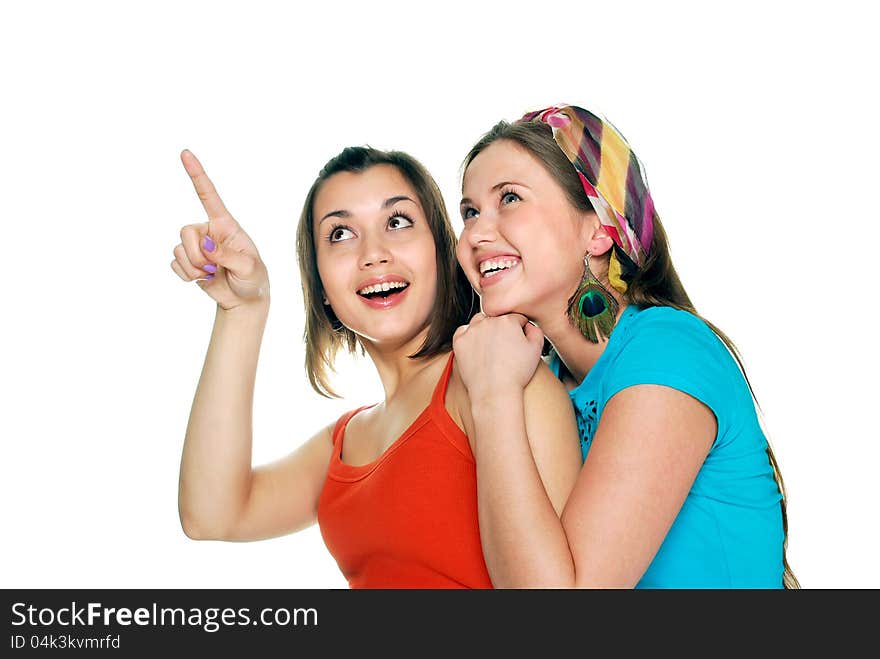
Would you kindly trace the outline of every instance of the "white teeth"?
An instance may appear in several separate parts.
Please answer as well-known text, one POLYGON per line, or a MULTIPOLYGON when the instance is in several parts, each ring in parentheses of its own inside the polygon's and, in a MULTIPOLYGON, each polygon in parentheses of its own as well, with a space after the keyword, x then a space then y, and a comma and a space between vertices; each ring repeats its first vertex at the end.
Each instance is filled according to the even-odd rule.
POLYGON ((394 282, 386 282, 365 287, 356 292, 361 295, 366 295, 379 292, 383 292, 395 289, 405 288, 409 284, 405 282, 396 281, 394 282))
POLYGON ((479 264, 479 270, 481 274, 485 274, 488 270, 502 270, 511 268, 518 263, 518 260, 512 259, 495 259, 484 261, 479 264))

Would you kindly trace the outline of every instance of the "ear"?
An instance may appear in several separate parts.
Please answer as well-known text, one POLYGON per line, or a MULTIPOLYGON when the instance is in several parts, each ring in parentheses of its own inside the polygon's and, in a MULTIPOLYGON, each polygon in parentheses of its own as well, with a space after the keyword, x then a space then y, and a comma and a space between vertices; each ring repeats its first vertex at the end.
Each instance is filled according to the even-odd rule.
POLYGON ((583 215, 582 231, 581 240, 584 253, 589 252, 594 256, 599 256, 609 251, 613 245, 613 240, 605 228, 599 221, 598 215, 594 212, 588 212, 583 215))

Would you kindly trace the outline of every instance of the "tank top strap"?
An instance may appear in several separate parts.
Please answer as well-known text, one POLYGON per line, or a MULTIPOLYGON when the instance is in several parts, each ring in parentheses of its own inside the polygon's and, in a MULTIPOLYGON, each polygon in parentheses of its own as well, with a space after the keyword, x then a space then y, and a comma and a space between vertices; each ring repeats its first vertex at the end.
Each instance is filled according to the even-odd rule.
POLYGON ((333 446, 336 446, 344 434, 344 431, 351 418, 358 413, 375 405, 374 403, 369 405, 365 405, 349 411, 340 416, 334 427, 332 435, 332 442, 333 446))
POLYGON ((445 409, 445 399, 449 381, 452 372, 454 361, 454 353, 450 352, 446 366, 441 376, 438 381, 433 394, 430 405, 433 408, 445 409))

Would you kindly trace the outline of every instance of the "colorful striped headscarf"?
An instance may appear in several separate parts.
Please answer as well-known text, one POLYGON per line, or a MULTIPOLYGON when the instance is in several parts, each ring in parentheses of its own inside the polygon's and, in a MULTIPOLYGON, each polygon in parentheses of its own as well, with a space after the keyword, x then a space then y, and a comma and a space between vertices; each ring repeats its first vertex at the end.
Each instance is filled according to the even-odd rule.
POLYGON ((638 159, 622 136, 609 122, 578 106, 560 105, 525 114, 520 121, 538 121, 546 123, 552 128, 554 139, 576 169, 583 187, 601 222, 613 240, 638 267, 643 266, 652 241, 655 211, 651 195, 638 159))

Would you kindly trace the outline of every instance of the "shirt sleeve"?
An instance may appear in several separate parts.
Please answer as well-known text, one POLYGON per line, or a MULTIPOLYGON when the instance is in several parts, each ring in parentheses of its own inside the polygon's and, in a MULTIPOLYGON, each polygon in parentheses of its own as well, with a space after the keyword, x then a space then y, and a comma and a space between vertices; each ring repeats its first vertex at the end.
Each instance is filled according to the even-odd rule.
POLYGON ((739 369, 725 345, 701 319, 687 312, 667 307, 657 307, 644 310, 628 328, 624 344, 611 365, 604 381, 604 401, 627 387, 645 384, 663 385, 678 390, 700 401, 712 411, 718 423, 717 440, 725 435, 733 422, 737 402, 741 402, 742 394, 738 381, 742 379, 739 369))

